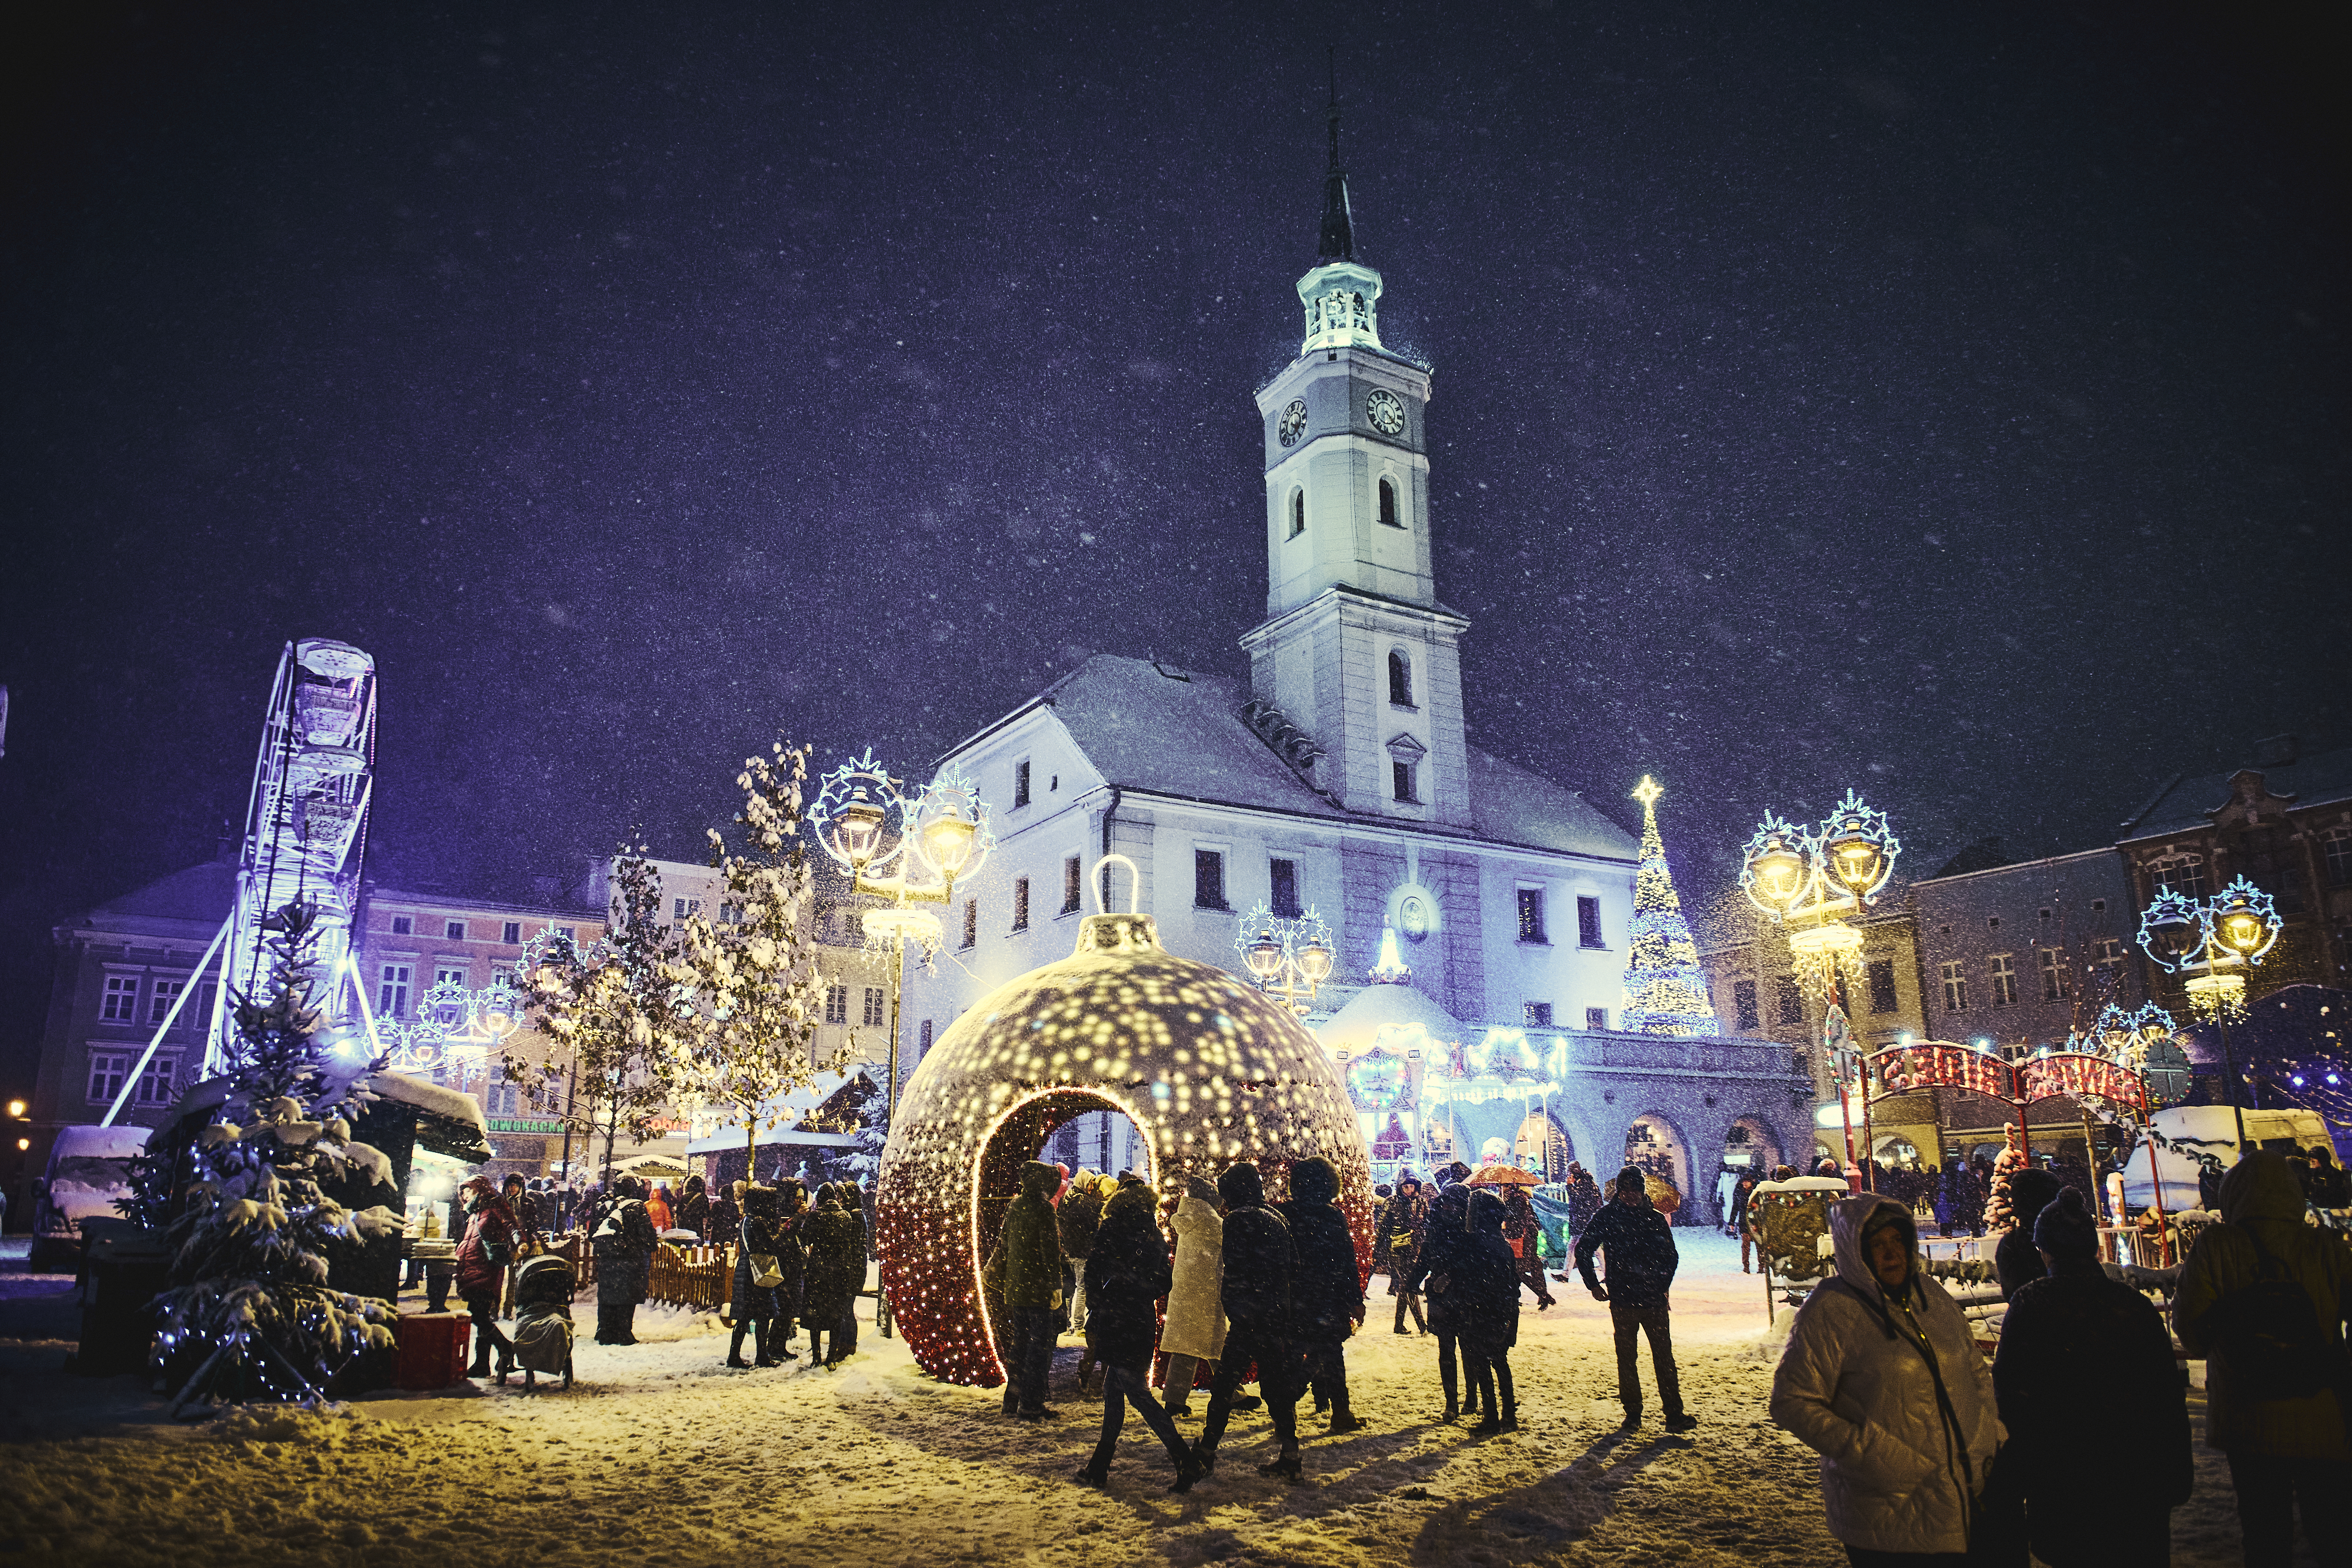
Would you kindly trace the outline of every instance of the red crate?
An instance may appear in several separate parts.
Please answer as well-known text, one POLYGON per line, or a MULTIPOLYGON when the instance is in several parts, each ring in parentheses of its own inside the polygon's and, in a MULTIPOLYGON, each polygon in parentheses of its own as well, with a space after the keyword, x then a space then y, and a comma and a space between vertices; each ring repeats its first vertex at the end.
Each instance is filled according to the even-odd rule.
POLYGON ((432 1390, 448 1386, 465 1380, 471 1319, 458 1313, 402 1315, 395 1321, 396 1357, 394 1385, 402 1390, 432 1390))

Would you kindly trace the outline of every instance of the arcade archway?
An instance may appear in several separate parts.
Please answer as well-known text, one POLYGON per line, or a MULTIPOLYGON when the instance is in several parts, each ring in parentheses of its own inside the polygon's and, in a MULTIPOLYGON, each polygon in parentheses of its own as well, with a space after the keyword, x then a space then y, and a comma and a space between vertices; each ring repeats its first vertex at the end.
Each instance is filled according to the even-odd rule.
POLYGON ((1517 1129, 1513 1150, 1514 1163, 1540 1175, 1546 1184, 1566 1181, 1568 1166, 1574 1158, 1573 1143, 1557 1119, 1548 1112, 1538 1110, 1525 1117, 1517 1129))
POLYGON ((1625 1163, 1668 1180, 1687 1202, 1693 1192, 1689 1145, 1680 1131, 1664 1114, 1650 1112, 1635 1118, 1626 1131, 1625 1163))

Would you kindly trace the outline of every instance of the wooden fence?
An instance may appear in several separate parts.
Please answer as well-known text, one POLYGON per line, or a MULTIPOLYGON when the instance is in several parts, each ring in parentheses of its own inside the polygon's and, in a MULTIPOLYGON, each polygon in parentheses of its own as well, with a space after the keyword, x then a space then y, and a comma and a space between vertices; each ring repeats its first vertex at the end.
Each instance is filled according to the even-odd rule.
MULTIPOLYGON (((648 1299, 707 1311, 718 1310, 728 1303, 731 1293, 734 1255, 733 1246, 681 1246, 667 1242, 657 1243, 648 1273, 648 1299)), ((572 1232, 549 1249, 572 1265, 577 1279, 576 1298, 593 1296, 596 1272, 594 1254, 586 1236, 572 1232)))

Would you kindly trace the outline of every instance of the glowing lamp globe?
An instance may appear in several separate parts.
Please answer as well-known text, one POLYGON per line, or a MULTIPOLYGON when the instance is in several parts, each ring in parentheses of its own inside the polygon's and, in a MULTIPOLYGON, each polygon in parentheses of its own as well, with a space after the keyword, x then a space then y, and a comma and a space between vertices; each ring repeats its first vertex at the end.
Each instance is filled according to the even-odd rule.
POLYGON ((860 798, 841 806, 837 826, 839 855, 853 867, 861 868, 872 860, 877 849, 885 812, 879 805, 860 798))
POLYGON ((1288 1163, 1314 1155, 1328 1160, 1340 1174, 1340 1202, 1366 1270, 1371 1255, 1372 1205, 1368 1153, 1342 1079, 1319 1044, 1282 1003, 1223 970, 1167 952, 1150 918, 1140 914, 1097 914, 1082 920, 1074 955, 1013 980, 969 1009, 939 1040, 908 1081, 883 1155, 877 1205, 881 1275, 898 1323, 919 1365, 947 1382, 992 1387, 1003 1383, 997 1315, 981 1283, 982 1264, 993 1249, 1024 1163, 1036 1158, 1055 1128, 1090 1110, 1124 1113, 1142 1133, 1148 1167, 1137 1171, 1164 1195, 1183 1174, 1212 1180, 1236 1162, 1258 1166, 1271 1199, 1286 1196, 1288 1163))

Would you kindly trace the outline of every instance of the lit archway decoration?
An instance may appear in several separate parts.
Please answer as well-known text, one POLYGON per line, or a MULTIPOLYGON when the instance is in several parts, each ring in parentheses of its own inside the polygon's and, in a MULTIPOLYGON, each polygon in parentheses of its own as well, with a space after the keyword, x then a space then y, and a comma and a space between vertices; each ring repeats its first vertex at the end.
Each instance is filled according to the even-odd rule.
POLYGON ((1124 1113, 1143 1133, 1156 1185, 1185 1173, 1209 1178, 1244 1160, 1262 1169, 1270 1196, 1286 1194, 1287 1163, 1311 1155, 1328 1159, 1340 1173, 1341 1205, 1365 1268, 1370 1258, 1372 1207, 1368 1152, 1344 1084, 1318 1042, 1282 1004, 1227 972, 1167 952, 1149 915, 1097 914, 1082 921, 1074 955, 1013 980, 971 1007, 939 1041, 910 1079, 883 1156, 877 1197, 878 1255, 893 1312, 919 1364, 947 1382, 993 1387, 1004 1381, 979 1268, 994 1245, 1024 1163, 1035 1157, 1055 1127, 1089 1110, 1124 1113))

